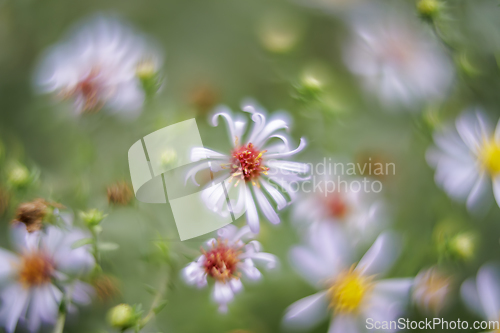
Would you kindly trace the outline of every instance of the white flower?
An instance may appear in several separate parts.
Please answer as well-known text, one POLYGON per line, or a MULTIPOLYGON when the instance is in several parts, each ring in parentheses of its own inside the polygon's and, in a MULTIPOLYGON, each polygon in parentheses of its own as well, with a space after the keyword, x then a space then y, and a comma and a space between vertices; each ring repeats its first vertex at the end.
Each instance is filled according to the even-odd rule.
POLYGON ((73 101, 75 113, 95 112, 104 107, 108 111, 121 114, 126 117, 134 117, 140 112, 145 98, 140 79, 137 74, 142 75, 144 64, 148 63, 148 69, 154 67, 157 71, 161 64, 159 52, 142 36, 134 32, 128 25, 113 17, 97 16, 86 22, 73 31, 66 40, 50 49, 44 57, 35 78, 35 82, 40 92, 45 93, 54 93, 62 99, 69 99, 73 101))
POLYGON ((493 332, 497 332, 499 328, 498 325, 498 321, 500 321, 500 268, 498 264, 489 263, 482 266, 478 272, 476 279, 472 278, 467 279, 461 286, 461 294, 463 301, 468 308, 475 313, 485 319, 491 322, 492 321, 496 322, 497 327, 488 327, 493 332))
POLYGON ((436 168, 435 179, 436 183, 440 186, 454 199, 460 201, 466 201, 467 208, 471 211, 479 211, 487 209, 492 202, 491 189, 493 183, 493 192, 497 202, 500 206, 500 125, 494 130, 491 122, 480 109, 475 112, 466 112, 457 119, 454 126, 450 125, 445 127, 434 135, 434 141, 438 148, 430 148, 427 153, 427 159, 430 165, 436 168))
POLYGON ((344 179, 338 178, 336 182, 328 177, 324 177, 324 179, 316 180, 323 183, 320 191, 311 190, 311 192, 301 198, 295 206, 293 218, 299 226, 304 224, 308 225, 316 223, 328 223, 337 224, 346 230, 352 244, 363 243, 373 240, 387 223, 387 218, 385 204, 381 198, 375 193, 365 192, 363 187, 356 187, 357 183, 361 184, 361 181, 354 179, 344 179))
POLYGON ((259 233, 259 218, 256 206, 256 202, 264 215, 272 224, 278 224, 280 219, 275 209, 267 198, 266 193, 275 203, 279 211, 293 201, 298 185, 293 188, 291 184, 308 179, 301 176, 310 170, 307 164, 281 160, 296 154, 305 148, 306 144, 305 138, 301 138, 299 146, 294 149, 290 148, 290 139, 284 134, 275 132, 289 128, 284 116, 276 116, 267 121, 263 110, 251 105, 246 105, 243 110, 250 113, 254 124, 252 129, 243 139, 248 123, 247 119, 234 117, 229 109, 223 106, 218 108, 212 118, 212 125, 217 127, 219 117, 224 118, 227 123, 230 141, 233 147, 228 156, 202 147, 194 148, 191 155, 191 161, 203 161, 203 163, 191 169, 188 173, 186 179, 191 178, 197 186, 194 177, 198 171, 208 168, 213 172, 225 171, 221 177, 213 182, 218 185, 212 187, 213 191, 204 191, 204 200, 208 207, 222 214, 228 212, 223 208, 227 205, 222 181, 228 179, 227 184, 234 180, 234 186, 229 186, 228 190, 230 199, 232 191, 237 191, 237 200, 231 201, 231 207, 235 215, 245 211, 248 225, 253 233, 259 233), (288 195, 289 200, 282 194, 288 195))
POLYGON ((426 313, 436 315, 446 306, 450 299, 451 287, 451 277, 447 276, 436 267, 432 267, 421 271, 415 279, 412 293, 412 297, 415 303, 426 313))
POLYGON ((76 303, 85 304, 90 302, 91 287, 73 278, 89 271, 94 265, 94 259, 85 246, 73 249, 72 245, 77 241, 90 236, 78 230, 64 231, 53 226, 46 227, 46 232, 38 232, 28 233, 23 225, 16 225, 13 229, 13 236, 16 254, 0 248, 0 273, 1 291, 0 324, 9 333, 14 332, 19 322, 25 324, 31 333, 37 331, 43 323, 55 324, 61 300, 66 296, 68 300, 76 303))
POLYGON ((366 318, 370 318, 374 321, 387 321, 394 320, 401 314, 406 304, 413 279, 395 279, 377 280, 381 275, 389 269, 397 256, 398 249, 394 235, 387 233, 380 235, 372 246, 357 264, 352 265, 351 252, 349 248, 349 240, 338 226, 327 224, 319 224, 314 226, 307 246, 300 246, 290 249, 290 259, 293 267, 314 286, 320 288, 321 292, 304 298, 291 305, 286 311, 283 322, 286 326, 305 329, 312 328, 330 315, 331 321, 329 332, 333 333, 360 332, 365 331, 366 318))
POLYGON ((254 240, 246 243, 241 239, 252 235, 248 226, 239 229, 231 224, 218 230, 218 239, 211 239, 206 242, 206 249, 203 250, 203 255, 183 269, 182 276, 187 283, 201 288, 207 286, 207 277, 212 278, 215 282, 212 295, 214 301, 219 304, 219 311, 223 312, 227 312, 227 304, 233 300, 235 294, 241 291, 243 287, 240 277, 242 273, 247 279, 256 280, 261 279, 261 272, 255 267, 254 262, 265 262, 268 268, 274 268, 277 263, 277 258, 272 254, 261 252, 261 246, 259 242, 254 240))
POLYGON ((365 88, 379 97, 386 106, 401 105, 411 106, 416 103, 442 98, 450 87, 453 76, 452 66, 449 59, 442 49, 432 37, 424 34, 407 22, 402 21, 400 12, 397 16, 391 16, 373 11, 356 18, 352 22, 354 36, 345 49, 344 58, 346 64, 351 71, 362 78, 365 88))

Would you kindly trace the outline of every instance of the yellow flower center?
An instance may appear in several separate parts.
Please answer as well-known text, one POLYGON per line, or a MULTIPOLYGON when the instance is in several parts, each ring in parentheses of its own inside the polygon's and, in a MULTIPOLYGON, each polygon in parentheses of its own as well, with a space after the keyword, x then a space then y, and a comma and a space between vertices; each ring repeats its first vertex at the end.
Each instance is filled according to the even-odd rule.
POLYGON ((19 271, 18 279, 20 283, 27 287, 38 286, 50 282, 54 271, 54 266, 51 260, 44 253, 38 252, 33 252, 24 255, 21 260, 19 271))
POLYGON ((479 159, 482 165, 490 174, 490 175, 494 176, 500 173, 500 143, 498 143, 493 139, 489 140, 491 141, 486 141, 481 148, 479 154, 479 159))
POLYGON ((330 307, 334 309, 335 312, 340 313, 349 313, 357 311, 360 307, 367 294, 372 289, 371 278, 360 274, 354 270, 354 266, 349 269, 349 270, 342 273, 335 280, 328 290, 328 293, 330 297, 330 307))

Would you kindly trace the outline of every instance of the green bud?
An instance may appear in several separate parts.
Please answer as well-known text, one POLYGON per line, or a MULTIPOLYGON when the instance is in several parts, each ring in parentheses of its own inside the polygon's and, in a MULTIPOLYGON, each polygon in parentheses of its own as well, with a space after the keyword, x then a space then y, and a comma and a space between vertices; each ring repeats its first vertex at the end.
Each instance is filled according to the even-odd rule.
POLYGON ((423 19, 431 21, 438 16, 441 9, 441 4, 439 1, 435 0, 421 0, 417 2, 417 10, 419 14, 423 19))
POLYGON ((107 215, 102 212, 102 211, 95 209, 91 209, 85 212, 81 212, 80 215, 83 221, 87 226, 92 227, 99 225, 100 223, 107 215))
POLYGON ((112 327, 120 329, 125 329, 131 327, 135 324, 137 320, 137 316, 133 307, 127 304, 123 303, 116 306, 110 309, 108 313, 107 318, 108 322, 112 327))
POLYGON ((7 183, 11 186, 15 188, 21 188, 25 187, 30 184, 30 183, 32 179, 30 172, 24 165, 18 165, 14 166, 8 173, 7 183))
POLYGON ((136 76, 140 81, 145 92, 147 96, 151 96, 157 93, 161 85, 160 77, 157 66, 153 60, 144 60, 139 63, 136 68, 136 76))
POLYGON ((162 154, 160 159, 161 163, 161 165, 165 167, 169 166, 173 164, 177 161, 177 154, 175 150, 171 149, 166 149, 162 154))
POLYGON ((449 242, 449 249, 452 255, 453 255, 459 259, 467 261, 473 258, 475 253, 476 243, 475 235, 469 232, 466 232, 455 235, 449 242))

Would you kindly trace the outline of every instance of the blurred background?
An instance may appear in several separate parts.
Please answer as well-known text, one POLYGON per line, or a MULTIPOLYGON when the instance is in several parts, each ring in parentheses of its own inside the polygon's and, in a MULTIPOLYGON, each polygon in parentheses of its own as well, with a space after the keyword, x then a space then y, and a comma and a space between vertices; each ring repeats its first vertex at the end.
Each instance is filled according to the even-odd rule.
MULTIPOLYGON (((213 128, 206 122, 209 111, 219 103, 238 110, 243 99, 253 97, 269 111, 288 110, 293 120, 292 137, 307 137, 309 146, 297 159, 306 162, 318 162, 330 157, 356 162, 369 158, 396 164, 395 175, 384 176, 382 196, 389 206, 389 224, 404 236, 404 250, 389 277, 413 277, 422 269, 438 264, 452 279, 452 303, 439 315, 446 319, 480 320, 466 311, 459 299, 458 287, 465 278, 474 276, 482 263, 499 258, 500 210, 496 205, 479 216, 469 214, 463 204, 452 201, 434 182, 434 173, 425 160, 426 149, 432 145, 432 132, 468 108, 481 105, 495 122, 500 114, 500 9, 498 0, 449 0, 441 2, 438 15, 413 1, 269 0, 114 1, 4 0, 0 2, 0 181, 1 246, 10 248, 7 230, 19 203, 42 197, 62 204, 73 211, 79 224, 78 212, 97 207, 108 215, 102 223, 102 240, 120 245, 116 250, 102 253, 102 267, 109 279, 96 286, 99 296, 88 306, 68 318, 66 332, 99 332, 108 330, 105 312, 117 303, 142 304, 147 309, 153 297, 148 291, 150 285, 159 285, 161 256, 167 253, 174 268, 164 309, 147 329, 151 332, 205 332, 261 333, 286 331, 280 326, 285 308, 295 301, 316 292, 291 269, 288 260, 288 249, 301 241, 291 222, 293 209, 288 208, 281 214, 282 224, 275 226, 263 221, 259 238, 265 251, 277 255, 282 262, 279 270, 264 273, 265 278, 258 283, 245 283, 245 292, 237 296, 226 315, 217 313, 217 306, 209 300, 210 289, 190 288, 180 281, 178 271, 198 255, 200 246, 208 235, 180 243, 169 205, 140 204, 123 186, 131 186, 127 158, 128 148, 141 137, 171 124, 195 117, 206 147, 221 151, 229 147, 224 126, 213 128), (53 96, 36 94, 33 81, 34 73, 46 49, 65 38, 75 24, 97 13, 117 14, 141 32, 154 39, 165 53, 160 73, 164 80, 159 92, 147 102, 138 118, 129 121, 104 112, 75 116, 68 102, 54 102, 53 96), (345 60, 345 51, 355 37, 356 23, 374 17, 380 11, 402 22, 412 22, 411 28, 433 42, 449 63, 451 80, 437 99, 423 96, 408 103, 386 103, 363 84, 363 77, 351 70, 345 60), (447 239, 459 235, 472 242, 465 252, 444 245, 447 239), (19 186, 19 174, 27 176, 26 184, 19 186)), ((407 318, 418 320, 427 316, 414 304, 409 307, 407 318)), ((326 322, 310 332, 326 332, 328 326, 326 322)))

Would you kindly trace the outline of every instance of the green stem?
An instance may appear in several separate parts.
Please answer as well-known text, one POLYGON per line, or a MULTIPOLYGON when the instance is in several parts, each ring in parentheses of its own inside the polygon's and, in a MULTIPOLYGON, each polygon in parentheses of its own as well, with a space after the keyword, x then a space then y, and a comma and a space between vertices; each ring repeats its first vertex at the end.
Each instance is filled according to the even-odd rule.
POLYGON ((167 290, 170 269, 167 269, 167 271, 164 278, 161 283, 159 289, 152 302, 150 308, 148 312, 142 319, 139 323, 138 327, 138 331, 139 331, 154 317, 156 313, 156 309, 160 304, 161 301, 165 298, 167 290))
POLYGON ((60 312, 55 326, 54 329, 53 333, 63 333, 64 328, 65 324, 65 320, 66 314, 65 312, 60 312))

